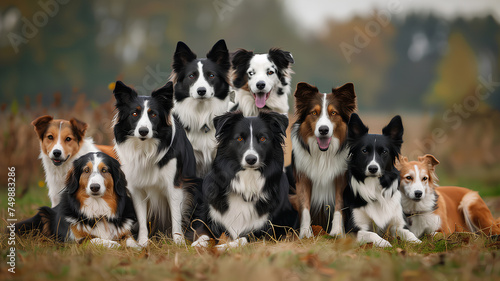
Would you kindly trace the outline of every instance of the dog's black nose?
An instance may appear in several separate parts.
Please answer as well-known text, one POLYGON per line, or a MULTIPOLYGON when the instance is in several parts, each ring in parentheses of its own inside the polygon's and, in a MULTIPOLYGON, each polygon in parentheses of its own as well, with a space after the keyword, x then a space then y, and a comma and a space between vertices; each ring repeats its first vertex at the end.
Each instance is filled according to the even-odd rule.
POLYGON ((92 192, 98 192, 100 189, 100 185, 96 183, 94 183, 90 185, 90 188, 92 192))
POLYGON ((259 81, 256 83, 256 87, 260 90, 264 89, 266 85, 264 81, 259 81))
POLYGON ((254 155, 248 155, 245 157, 245 161, 250 165, 254 165, 257 161, 257 157, 254 155))
POLYGON ((203 96, 206 94, 206 88, 204 87, 199 87, 197 90, 198 95, 203 96))
POLYGON ((379 168, 375 165, 371 165, 368 167, 368 171, 373 174, 377 173, 378 169, 379 168))
POLYGON ((62 153, 61 150, 54 150, 53 153, 54 157, 60 157, 62 153))
POLYGON ((144 137, 144 136, 148 135, 149 131, 149 129, 145 127, 141 127, 140 129, 139 127, 139 134, 144 137))
POLYGON ((414 192, 416 198, 421 198, 423 194, 423 192, 418 190, 416 192, 415 190, 415 194, 414 192))
POLYGON ((328 126, 320 126, 319 129, 319 133, 322 135, 327 135, 329 133, 329 129, 328 126))

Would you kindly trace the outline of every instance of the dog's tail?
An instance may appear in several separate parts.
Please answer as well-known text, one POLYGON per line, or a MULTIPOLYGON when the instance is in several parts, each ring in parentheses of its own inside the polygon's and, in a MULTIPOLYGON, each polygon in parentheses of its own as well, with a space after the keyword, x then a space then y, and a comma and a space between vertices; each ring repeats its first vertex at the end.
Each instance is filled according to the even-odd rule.
POLYGON ((15 224, 15 232, 21 235, 29 233, 33 231, 37 231, 47 237, 51 237, 55 234, 52 231, 52 227, 51 223, 56 220, 56 213, 55 208, 45 207, 41 207, 36 215, 33 217, 15 224))
POLYGON ((479 195, 478 192, 472 191, 474 192, 468 192, 462 199, 460 203, 459 208, 463 213, 467 226, 471 232, 479 232, 483 233, 488 236, 495 235, 500 235, 500 218, 495 220, 491 212, 484 201, 479 195))

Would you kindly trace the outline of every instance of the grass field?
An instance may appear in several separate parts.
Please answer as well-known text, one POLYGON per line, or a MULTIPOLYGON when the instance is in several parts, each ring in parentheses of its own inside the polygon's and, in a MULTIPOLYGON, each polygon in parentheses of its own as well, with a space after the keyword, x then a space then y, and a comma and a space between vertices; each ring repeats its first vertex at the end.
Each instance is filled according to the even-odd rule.
MULTIPOLYGON (((500 242, 494 238, 484 237, 472 234, 458 233, 447 238, 439 237, 425 237, 422 245, 414 245, 392 239, 393 248, 380 249, 374 248, 370 245, 359 245, 350 237, 343 239, 335 239, 322 235, 309 239, 277 242, 271 241, 261 241, 222 253, 214 250, 197 250, 187 246, 175 246, 167 239, 157 239, 147 248, 142 250, 126 249, 109 249, 88 244, 61 244, 39 236, 16 237, 16 250, 17 256, 15 274, 8 272, 8 236, 2 232, 0 239, 0 280, 194 280, 454 280, 500 280, 500 242)), ((18 200, 16 206, 16 218, 25 218, 34 214, 39 206, 49 204, 45 188, 33 188, 18 200)), ((7 218, 6 201, 2 200, 0 205, 2 218, 7 218)), ((496 203, 489 206, 498 207, 498 200, 487 200, 496 203)), ((6 222, 2 221, 2 229, 6 222)))

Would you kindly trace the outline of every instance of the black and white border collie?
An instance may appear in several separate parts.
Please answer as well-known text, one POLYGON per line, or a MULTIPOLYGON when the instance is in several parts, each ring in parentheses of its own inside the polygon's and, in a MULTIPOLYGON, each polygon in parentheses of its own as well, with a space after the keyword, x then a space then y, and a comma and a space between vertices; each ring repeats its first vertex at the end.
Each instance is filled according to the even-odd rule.
POLYGON ((296 106, 296 121, 293 125, 291 130, 293 149, 292 160, 293 176, 297 194, 290 197, 301 217, 300 238, 308 238, 313 235, 311 225, 319 225, 332 236, 343 235, 342 202, 343 193, 346 185, 346 178, 348 149, 345 145, 347 134, 347 125, 350 115, 356 110, 356 97, 353 83, 348 83, 338 88, 333 88, 331 93, 320 93, 317 87, 302 82, 298 84, 295 92, 296 106))
POLYGON ((114 91, 117 113, 114 122, 115 147, 128 181, 128 188, 131 194, 134 204, 139 226, 138 242, 142 246, 146 246, 148 242, 148 228, 166 232, 170 231, 173 239, 176 244, 184 243, 183 225, 186 221, 186 213, 190 199, 185 187, 188 181, 196 176, 196 163, 191 144, 187 138, 183 126, 172 116, 173 100, 173 85, 170 81, 163 87, 154 91, 151 96, 138 96, 137 92, 120 81, 117 81, 114 91))
POLYGON ((345 218, 346 232, 356 233, 358 242, 371 243, 379 247, 391 247, 391 244, 380 236, 389 231, 393 236, 397 236, 406 241, 417 243, 422 243, 407 227, 401 204, 401 194, 399 190, 399 173, 394 165, 401 148, 403 132, 403 126, 400 116, 395 116, 382 131, 382 135, 368 134, 368 129, 362 122, 358 115, 354 113, 351 117, 348 126, 348 144, 350 151, 348 166, 348 186, 344 192, 344 204, 348 207, 345 218))
POLYGON ((205 203, 200 218, 205 221, 210 230, 196 231, 200 237, 191 245, 207 247, 210 233, 219 238, 222 233, 227 234, 232 241, 218 246, 220 250, 248 243, 250 238, 268 235, 277 239, 286 235, 286 228, 294 227, 297 220, 297 216, 288 199, 289 189, 288 181, 283 171, 284 155, 282 146, 284 142, 288 120, 284 115, 273 112, 260 112, 258 116, 245 118, 241 112, 232 112, 215 118, 215 124, 217 129, 218 151, 212 169, 203 180, 203 194, 205 203))
POLYGON ((19 233, 23 233, 34 228, 39 229, 42 234, 48 237, 53 237, 62 242, 67 241, 75 241, 79 243, 89 241, 93 244, 111 247, 119 247, 124 240, 127 247, 138 247, 132 236, 131 230, 136 221, 132 200, 127 191, 127 183, 124 173, 121 171, 119 161, 101 152, 94 152, 83 155, 72 163, 72 168, 68 174, 65 188, 61 195, 61 203, 54 208, 44 207, 40 208, 38 214, 32 218, 17 224, 16 229, 19 233))
POLYGON ((290 52, 274 48, 266 54, 255 54, 251 51, 240 49, 232 55, 232 85, 235 90, 235 104, 231 110, 240 110, 246 116, 257 116, 260 109, 265 109, 283 114, 287 114, 289 109, 288 98, 291 92, 291 65, 295 62, 290 52))
POLYGON ((179 119, 186 131, 187 136, 193 147, 196 159, 198 176, 202 177, 210 170, 215 154, 216 144, 213 118, 227 112, 229 101, 229 75, 230 65, 229 53, 224 40, 219 40, 207 54, 205 59, 199 59, 184 42, 178 42, 174 55, 173 70, 171 77, 174 83, 175 100, 174 113, 179 119))

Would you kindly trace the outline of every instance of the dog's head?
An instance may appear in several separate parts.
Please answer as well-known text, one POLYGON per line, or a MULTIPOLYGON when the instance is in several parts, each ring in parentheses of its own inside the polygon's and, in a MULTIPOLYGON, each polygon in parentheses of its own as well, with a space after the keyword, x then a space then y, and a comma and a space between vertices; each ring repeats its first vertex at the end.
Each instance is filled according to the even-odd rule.
POLYGON ((382 135, 372 134, 368 134, 368 127, 365 126, 357 114, 353 113, 349 121, 348 128, 348 144, 350 148, 350 155, 349 166, 351 170, 358 178, 373 177, 379 177, 383 176, 385 172, 393 169, 395 161, 399 154, 403 140, 402 137, 404 131, 402 121, 400 116, 395 116, 386 127, 383 128, 382 135))
POLYGON ((73 156, 78 153, 81 143, 85 136, 88 125, 74 118, 68 121, 66 120, 55 119, 51 116, 46 115, 35 119, 32 123, 35 131, 39 137, 42 153, 48 156, 55 166, 60 166, 73 156))
POLYGON ((117 114, 114 121, 114 130, 116 142, 119 144, 125 141, 129 138, 134 138, 143 141, 155 139, 164 139, 170 141, 173 133, 171 115, 171 111, 173 107, 173 83, 169 82, 161 88, 154 91, 151 96, 139 96, 135 90, 127 86, 120 81, 116 81, 114 92, 116 103, 117 114))
POLYGON ((345 141, 347 128, 347 123, 351 114, 356 110, 356 97, 353 84, 349 83, 337 88, 333 88, 331 93, 320 93, 317 87, 302 82, 298 84, 295 92, 297 121, 300 125, 299 133, 307 143, 316 140, 318 146, 321 151, 325 151, 329 149, 332 136, 335 140, 337 149, 345 141))
POLYGON ((291 66, 294 62, 293 55, 289 52, 274 48, 266 54, 255 54, 251 51, 241 49, 235 52, 232 57, 233 73, 233 86, 236 88, 242 88, 251 92, 255 99, 255 105, 259 108, 265 107, 267 99, 273 91, 280 95, 284 94, 283 88, 290 83, 291 66))
POLYGON ((230 67, 229 53, 226 44, 224 40, 219 40, 206 55, 206 59, 197 59, 197 57, 185 43, 179 41, 174 54, 172 79, 175 81, 175 97, 177 101, 181 101, 189 97, 202 100, 214 97, 221 99, 225 99, 229 91, 228 74, 230 67))
POLYGON ((95 199, 100 198, 104 199, 109 207, 113 210, 112 214, 116 213, 117 205, 121 198, 127 196, 126 186, 127 182, 124 173, 121 171, 119 162, 115 159, 101 152, 95 152, 86 154, 74 161, 72 170, 68 174, 66 181, 66 190, 71 198, 77 201, 81 206, 85 205, 87 199, 95 199))
POLYGON ((273 161, 283 164, 283 151, 282 147, 288 124, 288 120, 284 115, 273 112, 260 112, 257 117, 244 117, 241 112, 230 112, 215 118, 214 123, 216 127, 216 135, 218 142, 217 158, 220 157, 233 161, 243 169, 261 169, 273 161))
POLYGON ((435 166, 439 164, 439 162, 433 155, 428 154, 418 157, 418 161, 408 161, 408 157, 400 157, 397 167, 400 172, 401 181, 400 182, 400 188, 404 195, 411 200, 418 201, 425 199, 426 195, 431 194, 437 185, 438 178, 435 173, 435 166))

